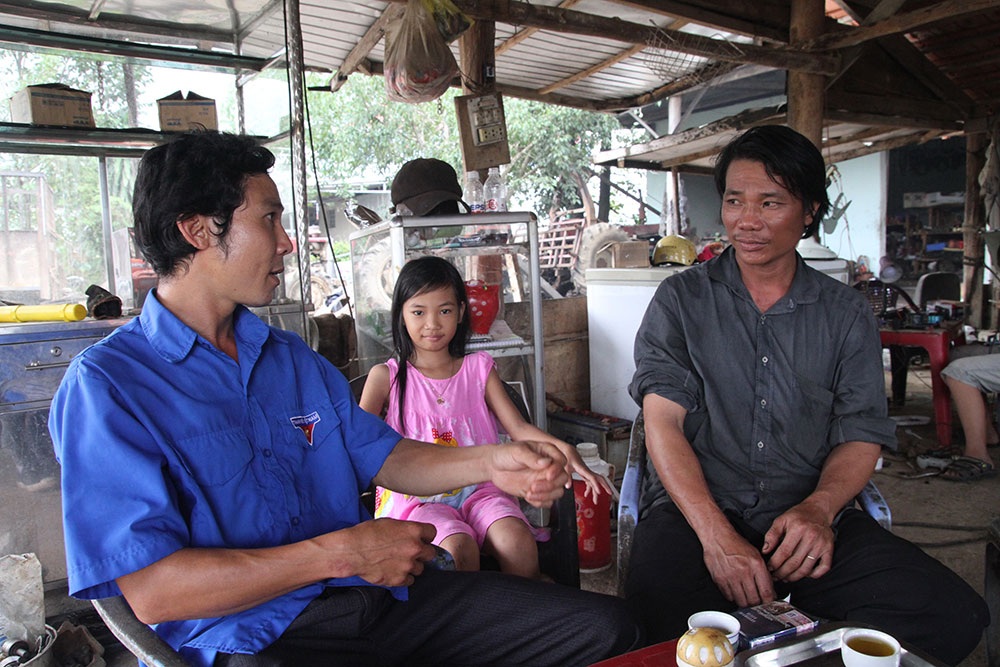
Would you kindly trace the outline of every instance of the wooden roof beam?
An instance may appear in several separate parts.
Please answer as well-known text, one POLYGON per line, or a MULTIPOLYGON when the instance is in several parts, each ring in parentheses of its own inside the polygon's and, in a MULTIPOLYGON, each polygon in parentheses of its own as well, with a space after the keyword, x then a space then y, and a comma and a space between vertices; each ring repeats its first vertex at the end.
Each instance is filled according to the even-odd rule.
POLYGON ((1000 0, 946 0, 940 3, 905 13, 900 13, 867 26, 849 29, 835 34, 828 34, 810 41, 802 45, 804 49, 813 51, 836 49, 852 46, 887 35, 910 32, 937 21, 1000 8, 1000 0))
POLYGON ((867 125, 902 128, 920 128, 928 130, 939 130, 947 132, 961 131, 965 125, 961 122, 954 120, 943 120, 917 116, 907 116, 878 112, 857 112, 829 108, 830 100, 828 100, 828 108, 824 115, 825 122, 838 121, 852 123, 860 125, 867 125))
POLYGON ((917 143, 924 143, 945 133, 930 132, 932 133, 917 132, 879 141, 875 141, 863 147, 832 154, 829 160, 835 163, 879 152, 886 151, 917 143))
POLYGON ((247 38, 257 27, 283 6, 282 0, 269 0, 265 6, 261 8, 258 12, 238 27, 237 34, 237 42, 241 42, 247 38))
MULTIPOLYGON (((536 89, 504 84, 497 82, 496 90, 506 96, 514 97, 551 104, 598 112, 607 111, 607 109, 602 108, 601 104, 591 99, 555 94, 541 95, 536 89)), ((379 61, 365 61, 369 66, 369 71, 365 74, 384 76, 384 65, 379 61)), ((451 83, 451 87, 462 87, 461 77, 457 77, 451 83)))
POLYGON ((720 79, 742 67, 739 63, 710 63, 697 71, 669 82, 653 90, 627 98, 615 98, 602 101, 602 110, 609 111, 616 111, 645 106, 674 95, 689 91, 702 85, 710 85, 714 79, 720 79))
POLYGON ((974 102, 960 86, 936 66, 916 47, 902 35, 894 35, 879 40, 878 44, 887 54, 904 68, 921 84, 940 100, 951 106, 965 118, 974 113, 974 102))
MULTIPOLYGON (((565 78, 546 87, 539 90, 539 94, 547 94, 557 89, 589 77, 645 50, 646 45, 636 45, 619 53, 587 69, 565 78)), ((678 19, 670 24, 671 29, 678 29, 688 23, 686 20, 678 19)), ((675 82, 668 82, 669 85, 675 82)), ((639 104, 637 106, 643 106, 639 104)))
POLYGON ((907 0, 882 0, 860 22, 862 26, 869 26, 888 19, 896 13, 907 0))
MULTIPOLYGON (((761 46, 714 39, 576 11, 526 3, 514 0, 492 3, 479 2, 475 0, 454 0, 455 4, 470 17, 564 33, 583 35, 658 48, 663 48, 699 56, 712 60, 759 64, 779 69, 789 69, 833 76, 838 70, 839 59, 833 54, 813 54, 790 48, 761 46)), ((391 0, 398 3, 406 0, 391 0)))
POLYGON ((712 137, 721 132, 734 129, 741 130, 765 122, 783 122, 785 115, 785 105, 780 105, 747 110, 735 115, 720 119, 709 124, 672 134, 665 135, 647 142, 599 152, 592 156, 592 164, 605 164, 685 144, 700 139, 712 137))
MULTIPOLYGON (((787 23, 779 27, 769 27, 756 22, 738 18, 746 13, 746 4, 744 0, 715 0, 713 6, 717 11, 710 10, 683 0, 609 0, 615 3, 657 13, 687 22, 693 22, 733 33, 762 38, 779 43, 787 43, 788 39, 787 23)), ((755 9, 760 16, 778 16, 787 15, 787 10, 778 3, 769 3, 764 0, 756 0, 755 9)), ((679 27, 671 23, 671 28, 679 27)))
POLYGON ((400 4, 390 4, 369 28, 340 64, 330 82, 330 91, 335 92, 341 88, 353 72, 357 71, 360 65, 366 64, 367 56, 383 37, 387 27, 390 22, 402 16, 405 10, 405 6, 400 4))
MULTIPOLYGON (((495 55, 499 55, 520 43, 538 31, 538 29, 529 27, 521 30, 516 33, 495 48, 495 55)), ((568 9, 579 3, 581 0, 563 0, 558 6, 559 8, 568 9)))
POLYGON ((645 49, 645 45, 636 45, 615 55, 588 68, 538 90, 540 94, 544 95, 588 77, 612 66, 624 60, 637 54, 645 49))
POLYGON ((497 91, 507 96, 516 97, 529 100, 598 112, 607 111, 602 104, 591 99, 562 95, 553 93, 542 94, 536 89, 498 83, 496 85, 497 91))

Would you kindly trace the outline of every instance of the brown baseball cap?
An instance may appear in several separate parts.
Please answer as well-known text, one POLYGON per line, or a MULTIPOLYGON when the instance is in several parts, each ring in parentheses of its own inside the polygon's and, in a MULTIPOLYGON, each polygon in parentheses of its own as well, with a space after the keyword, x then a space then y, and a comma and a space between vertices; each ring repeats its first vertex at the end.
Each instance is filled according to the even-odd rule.
POLYGON ((404 204, 415 216, 423 216, 445 201, 458 201, 469 211, 469 206, 462 199, 462 189, 454 169, 449 163, 433 158, 418 158, 405 163, 396 174, 391 185, 391 198, 394 208, 404 204))

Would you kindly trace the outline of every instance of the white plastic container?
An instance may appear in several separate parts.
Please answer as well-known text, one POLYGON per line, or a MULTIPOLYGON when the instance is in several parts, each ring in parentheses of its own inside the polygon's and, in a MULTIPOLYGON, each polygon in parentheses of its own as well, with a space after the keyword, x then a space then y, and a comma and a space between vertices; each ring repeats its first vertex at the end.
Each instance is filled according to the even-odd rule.
POLYGON ((486 213, 506 212, 506 187, 500 174, 499 167, 490 167, 486 181, 483 186, 484 190, 485 204, 486 213))
POLYGON ((484 196, 484 187, 480 179, 477 171, 470 171, 466 173, 466 188, 464 194, 465 202, 469 205, 471 213, 482 213, 485 211, 484 196))

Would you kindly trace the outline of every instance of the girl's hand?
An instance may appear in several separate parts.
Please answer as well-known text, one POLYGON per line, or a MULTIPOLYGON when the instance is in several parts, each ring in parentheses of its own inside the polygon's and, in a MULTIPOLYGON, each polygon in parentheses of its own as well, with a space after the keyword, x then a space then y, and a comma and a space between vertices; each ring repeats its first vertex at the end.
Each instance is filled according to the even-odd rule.
POLYGON ((524 498, 532 505, 538 507, 548 507, 564 493, 564 486, 568 485, 568 476, 565 470, 565 462, 560 450, 547 442, 515 441, 509 443, 493 445, 488 445, 490 454, 491 481, 500 489, 512 495, 524 498))
POLYGON ((575 473, 582 478, 586 486, 584 496, 591 495, 596 504, 599 493, 603 491, 613 497, 616 495, 606 478, 597 475, 590 470, 583 461, 575 447, 561 440, 552 441, 566 458, 566 471, 571 480, 567 483, 567 488, 572 485, 572 474, 575 473))

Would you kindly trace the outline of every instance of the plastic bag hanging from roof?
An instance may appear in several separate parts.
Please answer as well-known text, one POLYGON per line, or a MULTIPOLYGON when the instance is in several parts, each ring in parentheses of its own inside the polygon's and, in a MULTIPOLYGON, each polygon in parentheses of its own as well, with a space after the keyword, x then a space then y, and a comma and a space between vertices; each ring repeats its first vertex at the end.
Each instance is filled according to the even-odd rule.
POLYGON ((409 0, 403 16, 389 27, 386 34, 386 51, 384 73, 387 93, 390 100, 409 103, 419 103, 431 101, 441 96, 458 73, 458 66, 433 17, 425 5, 424 0, 409 0))

